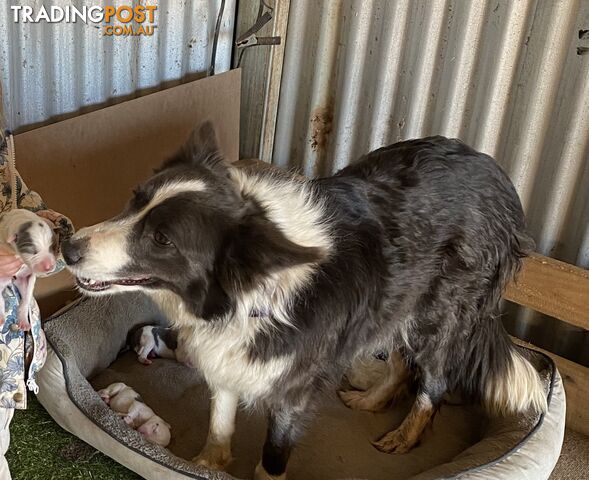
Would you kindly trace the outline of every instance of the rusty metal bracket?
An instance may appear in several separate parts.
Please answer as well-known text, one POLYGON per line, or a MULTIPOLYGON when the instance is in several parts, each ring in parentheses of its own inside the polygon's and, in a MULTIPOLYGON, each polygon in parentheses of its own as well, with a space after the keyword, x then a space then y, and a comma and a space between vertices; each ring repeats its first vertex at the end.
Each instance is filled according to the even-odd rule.
POLYGON ((281 42, 281 37, 277 36, 265 37, 259 37, 256 35, 258 31, 272 19, 272 14, 270 11, 266 11, 265 13, 259 16, 254 25, 238 38, 236 42, 237 49, 242 49, 262 45, 279 45, 281 42))

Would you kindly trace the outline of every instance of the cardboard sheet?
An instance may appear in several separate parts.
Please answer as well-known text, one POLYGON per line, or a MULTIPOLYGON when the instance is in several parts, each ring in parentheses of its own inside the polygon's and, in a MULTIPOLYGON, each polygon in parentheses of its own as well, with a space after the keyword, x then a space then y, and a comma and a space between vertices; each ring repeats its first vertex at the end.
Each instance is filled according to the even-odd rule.
MULTIPOLYGON (((214 122, 221 150, 229 161, 237 161, 239 152, 240 70, 233 71, 178 86, 21 134, 15 137, 17 168, 29 187, 39 192, 50 208, 67 215, 78 229, 109 218, 119 212, 129 198, 133 187, 149 177, 153 169, 182 145, 195 125, 206 120, 214 122)), ((62 304, 72 284, 67 272, 57 276, 39 281, 36 296, 45 315, 62 304)))

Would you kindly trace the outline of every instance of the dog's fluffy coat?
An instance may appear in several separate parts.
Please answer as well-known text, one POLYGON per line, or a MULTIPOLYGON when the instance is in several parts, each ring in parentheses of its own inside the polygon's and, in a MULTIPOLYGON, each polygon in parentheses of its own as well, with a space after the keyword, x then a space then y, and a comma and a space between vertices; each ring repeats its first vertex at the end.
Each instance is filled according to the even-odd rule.
MULTIPOLYGON (((282 478, 289 454, 316 402, 317 394, 336 384, 355 357, 381 349, 397 352, 416 372, 419 386, 416 404, 404 424, 375 445, 383 451, 405 451, 415 444, 445 392, 458 389, 483 401, 493 411, 504 413, 545 409, 545 397, 538 373, 515 349, 498 319, 498 306, 505 284, 513 278, 532 242, 525 233, 522 209, 512 183, 493 160, 458 141, 437 137, 402 142, 374 151, 332 177, 306 181, 277 171, 237 169, 225 163, 218 152, 212 127, 205 123, 192 137, 186 146, 137 191, 125 211, 110 221, 80 231, 62 247, 64 256, 85 292, 104 293, 140 289, 152 295, 180 331, 180 338, 213 391, 209 438, 197 461, 221 469, 230 460, 230 443, 238 401, 266 406, 269 411, 268 434, 257 478, 282 478)), ((382 390, 393 396, 398 380, 391 376, 392 388, 382 390)))

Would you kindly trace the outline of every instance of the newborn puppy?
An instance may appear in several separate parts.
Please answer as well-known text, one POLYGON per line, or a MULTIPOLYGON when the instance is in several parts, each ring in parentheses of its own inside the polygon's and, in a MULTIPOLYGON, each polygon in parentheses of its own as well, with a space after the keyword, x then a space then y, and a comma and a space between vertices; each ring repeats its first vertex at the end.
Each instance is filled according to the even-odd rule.
POLYGON ((151 364, 153 358, 159 357, 163 358, 176 359, 176 355, 175 351, 178 345, 178 332, 170 328, 166 328, 155 325, 138 326, 130 332, 128 345, 138 354, 138 361, 146 365, 151 364))
POLYGON ((108 405, 115 411, 121 413, 127 413, 134 401, 141 400, 140 395, 134 390, 132 388, 121 382, 117 382, 110 385, 104 389, 98 391, 98 393, 102 399, 108 405))
POLYGON ((171 437, 171 426, 157 415, 156 414, 136 429, 136 430, 146 437, 151 442, 165 447, 170 443, 171 437))
POLYGON ((56 248, 54 234, 47 221, 39 217, 31 211, 24 209, 14 209, 3 214, 0 218, 0 242, 9 245, 21 259, 24 264, 14 277, 0 277, 0 326, 4 324, 4 299, 1 293, 13 281, 21 296, 21 300, 18 309, 18 325, 21 330, 30 330, 30 324, 28 319, 30 303, 32 299, 36 276, 40 274, 46 274, 54 270, 56 262, 55 254, 56 248))
POLYGON ((119 415, 121 415, 126 424, 135 429, 136 429, 141 425, 154 416, 155 416, 155 412, 143 402, 141 398, 139 397, 131 404, 127 412, 120 412, 119 415))
POLYGON ((156 415, 154 411, 144 403, 142 399, 138 393, 130 387, 121 382, 117 382, 110 385, 104 389, 98 391, 99 395, 110 407, 114 411, 121 417, 125 423, 142 434, 149 441, 165 447, 170 443, 171 437, 171 426, 160 417, 156 415))

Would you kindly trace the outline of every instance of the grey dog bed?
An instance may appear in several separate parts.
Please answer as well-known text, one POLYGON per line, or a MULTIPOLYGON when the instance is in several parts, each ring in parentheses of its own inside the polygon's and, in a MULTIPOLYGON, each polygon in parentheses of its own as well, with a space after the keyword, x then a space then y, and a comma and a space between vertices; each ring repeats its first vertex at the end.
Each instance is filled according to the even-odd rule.
MULTIPOLYGON (((166 320, 146 297, 139 293, 110 297, 83 299, 47 320, 44 326, 49 343, 47 364, 39 375, 39 400, 62 427, 147 479, 213 479, 250 478, 261 453, 265 428, 264 416, 259 412, 239 412, 233 449, 234 460, 227 473, 212 472, 189 462, 204 444, 208 427, 209 393, 197 371, 170 360, 158 359, 150 366, 141 365, 132 352, 124 352, 126 334, 135 325, 146 322, 166 324, 166 320), (172 441, 167 450, 149 443, 139 434, 125 425, 101 400, 94 391, 116 381, 123 381, 137 390, 156 413, 172 425, 172 441)), ((560 376, 551 361, 543 356, 538 356, 549 402, 548 413, 538 418, 516 417, 488 419, 477 407, 450 403, 443 406, 420 446, 405 455, 386 455, 374 449, 369 442, 400 423, 410 407, 410 400, 384 413, 355 412, 343 407, 334 394, 326 398, 318 416, 294 452, 288 468, 289 480, 365 479, 369 480, 400 479, 425 480, 447 478, 474 479, 547 479, 555 465, 562 445, 565 419, 565 396, 560 376)))

